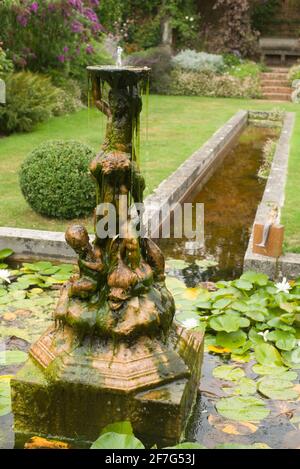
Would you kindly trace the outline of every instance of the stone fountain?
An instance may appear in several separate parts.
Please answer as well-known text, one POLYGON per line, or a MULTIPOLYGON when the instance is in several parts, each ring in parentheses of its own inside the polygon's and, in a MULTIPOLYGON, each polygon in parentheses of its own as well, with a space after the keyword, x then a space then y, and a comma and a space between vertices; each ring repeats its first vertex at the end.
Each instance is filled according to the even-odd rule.
POLYGON ((66 241, 78 255, 79 274, 73 277, 62 288, 52 325, 31 348, 28 361, 12 381, 12 401, 16 432, 20 434, 49 435, 87 443, 95 440, 104 426, 115 421, 130 420, 136 435, 147 445, 168 445, 177 442, 183 433, 197 393, 203 350, 203 333, 185 330, 173 321, 175 310, 174 301, 165 284, 164 255, 152 240, 138 235, 123 202, 142 203, 145 184, 138 165, 137 145, 140 113, 142 108, 141 88, 149 76, 149 69, 125 67, 94 67, 87 68, 92 84, 93 99, 97 108, 107 116, 106 136, 101 151, 91 163, 90 169, 97 186, 97 208, 101 203, 114 208, 119 228, 117 233, 100 236, 98 228, 103 222, 105 214, 95 211, 95 238, 92 243, 85 228, 80 225, 69 226, 66 232, 66 241))

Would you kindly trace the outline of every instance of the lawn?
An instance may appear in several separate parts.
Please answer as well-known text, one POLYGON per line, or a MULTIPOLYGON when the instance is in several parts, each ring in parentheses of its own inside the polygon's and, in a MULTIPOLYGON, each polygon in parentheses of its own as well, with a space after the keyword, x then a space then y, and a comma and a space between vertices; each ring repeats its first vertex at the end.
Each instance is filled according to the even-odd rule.
MULTIPOLYGON (((300 106, 289 103, 279 104, 264 101, 194 97, 150 96, 148 118, 144 110, 142 117, 141 154, 141 166, 146 179, 146 195, 150 193, 159 183, 176 169, 189 155, 203 144, 217 129, 239 109, 260 109, 267 110, 275 107, 297 112, 296 126, 291 147, 291 151, 288 182, 286 192, 286 204, 283 214, 283 222, 286 226, 286 250, 300 250, 300 193, 299 189, 300 171, 300 106), (148 126, 148 139, 146 136, 148 126)), ((49 219, 39 216, 28 207, 20 191, 18 180, 18 171, 23 160, 30 151, 40 143, 49 139, 74 139, 88 144, 96 149, 100 148, 106 124, 101 114, 95 110, 84 109, 73 115, 55 118, 44 124, 39 125, 33 133, 13 135, 0 140, 0 195, 1 199, 0 226, 23 227, 37 229, 64 231, 68 222, 49 219)))

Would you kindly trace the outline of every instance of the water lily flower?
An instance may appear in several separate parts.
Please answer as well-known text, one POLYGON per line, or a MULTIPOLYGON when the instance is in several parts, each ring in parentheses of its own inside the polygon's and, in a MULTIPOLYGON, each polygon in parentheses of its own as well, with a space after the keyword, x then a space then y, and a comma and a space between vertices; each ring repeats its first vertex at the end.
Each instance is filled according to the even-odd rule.
POLYGON ((258 332, 258 335, 262 336, 265 342, 267 342, 268 339, 267 338, 269 331, 270 330, 266 330, 263 332, 258 332))
POLYGON ((276 283, 275 286, 277 289, 277 293, 283 292, 285 293, 289 293, 289 291, 292 287, 291 286, 287 280, 286 277, 284 277, 281 282, 276 283))
POLYGON ((0 282, 1 280, 6 282, 8 283, 12 283, 10 281, 10 274, 9 270, 1 269, 0 270, 0 282))
POLYGON ((199 323, 197 319, 193 318, 190 318, 183 321, 182 320, 182 325, 187 329, 192 329, 198 327, 199 323))

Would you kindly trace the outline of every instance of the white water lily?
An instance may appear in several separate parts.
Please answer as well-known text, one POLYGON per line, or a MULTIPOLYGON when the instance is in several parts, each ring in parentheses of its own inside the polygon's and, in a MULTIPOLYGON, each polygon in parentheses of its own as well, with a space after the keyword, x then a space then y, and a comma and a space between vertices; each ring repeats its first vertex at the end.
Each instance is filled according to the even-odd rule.
POLYGON ((182 320, 182 325, 187 329, 192 329, 199 326, 199 323, 197 319, 193 318, 190 318, 183 321, 182 320))
POLYGON ((263 332, 258 332, 258 335, 261 335, 263 338, 266 343, 268 339, 267 338, 269 331, 270 330, 266 330, 263 332))
POLYGON ((275 286, 277 289, 277 293, 283 292, 285 293, 289 293, 289 291, 292 287, 291 286, 287 280, 286 277, 284 277, 281 282, 276 283, 275 286))
POLYGON ((0 281, 4 281, 8 283, 12 283, 10 281, 10 274, 9 270, 1 269, 0 270, 0 281))

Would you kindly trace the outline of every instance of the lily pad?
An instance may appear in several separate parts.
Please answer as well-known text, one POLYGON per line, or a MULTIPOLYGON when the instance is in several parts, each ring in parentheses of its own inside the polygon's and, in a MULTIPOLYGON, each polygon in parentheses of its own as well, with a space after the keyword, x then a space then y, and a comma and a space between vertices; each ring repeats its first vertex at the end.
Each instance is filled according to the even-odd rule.
POLYGON ((22 363, 26 361, 28 357, 28 354, 24 352, 16 350, 8 350, 4 351, 0 351, 0 365, 5 366, 14 365, 22 363))
POLYGON ((248 334, 248 337, 251 342, 256 345, 259 344, 263 343, 264 341, 263 337, 257 332, 255 328, 251 328, 248 334))
POLYGON ((245 272, 241 277, 241 279, 246 280, 250 282, 259 286, 266 286, 268 282, 268 276, 262 273, 260 273, 252 271, 247 271, 249 272, 245 272))
POLYGON ((297 339, 296 339, 295 335, 290 332, 278 330, 274 330, 276 331, 271 331, 268 335, 268 340, 273 341, 274 341, 277 347, 278 348, 285 351, 290 351, 294 349, 297 343, 297 339))
POLYGON ((178 259, 167 259, 166 262, 166 267, 169 268, 175 269, 182 270, 188 267, 189 267, 189 265, 186 261, 178 259))
POLYGON ((14 253, 14 251, 8 248, 0 250, 0 260, 5 259, 14 253))
POLYGON ((113 450, 120 449, 145 449, 143 444, 134 435, 130 434, 121 434, 113 432, 109 432, 100 436, 93 444, 90 449, 115 449, 113 450))
POLYGON ((233 365, 221 365, 221 366, 214 368, 213 373, 212 373, 215 378, 217 378, 230 381, 237 381, 244 377, 245 375, 244 371, 240 368, 233 365))
POLYGON ((227 298, 223 298, 216 301, 215 300, 214 306, 213 304, 214 309, 224 309, 230 305, 232 303, 232 299, 227 298))
POLYGON ((117 433, 125 435, 126 434, 133 435, 133 429, 130 421, 120 421, 108 425, 103 428, 100 434, 101 435, 107 433, 114 432, 112 433, 117 433))
POLYGON ((252 290, 253 286, 253 284, 247 280, 243 279, 239 279, 235 281, 234 281, 233 285, 241 290, 245 290, 248 291, 252 290))
POLYGON ((201 259, 203 260, 196 260, 195 263, 201 270, 206 269, 212 267, 214 267, 218 265, 218 262, 213 260, 205 259, 201 259))
POLYGON ((1 379, 0 382, 0 416, 3 416, 11 412, 11 406, 10 385, 10 377, 5 378, 7 379, 1 379))
POLYGON ((272 366, 257 364, 255 364, 252 368, 252 369, 256 374, 263 375, 269 375, 274 376, 285 374, 287 371, 289 369, 283 366, 272 366))
POLYGON ((292 400, 298 398, 299 396, 298 392, 293 389, 294 385, 293 383, 287 380, 279 378, 281 377, 279 376, 274 377, 270 376, 264 376, 258 384, 258 389, 260 393, 269 398, 277 400, 292 400))
POLYGON ((212 306, 210 301, 200 301, 196 303, 196 305, 197 309, 204 310, 210 310, 212 306))
POLYGON ((209 322, 210 327, 216 331, 235 332, 244 327, 249 327, 250 323, 249 319, 240 316, 236 314, 223 314, 216 317, 212 317, 209 322))
POLYGON ((235 302, 231 304, 231 308, 237 311, 244 313, 247 311, 249 307, 248 306, 245 302, 241 301, 235 301, 235 302))
POLYGON ((15 327, 0 326, 0 337, 10 337, 14 336, 22 339, 28 342, 30 341, 30 339, 29 334, 27 329, 23 329, 15 327))
POLYGON ((273 328, 280 329, 280 330, 294 332, 295 330, 292 326, 288 325, 284 322, 278 317, 277 317, 270 319, 267 324, 269 325, 268 326, 273 328))
POLYGON ((241 396, 251 395, 255 394, 257 389, 257 383, 253 380, 249 378, 245 377, 241 378, 241 379, 236 387, 232 388, 232 393, 236 395, 243 395, 241 396))
POLYGON ((167 276, 166 279, 166 283, 167 287, 174 295, 179 294, 181 294, 186 288, 185 283, 180 280, 174 277, 167 276))
POLYGON ((238 348, 244 345, 247 339, 247 337, 246 333, 240 330, 237 330, 239 331, 229 333, 223 332, 218 332, 216 339, 217 344, 229 349, 233 350, 238 348))
POLYGON ((291 351, 287 352, 282 352, 282 356, 284 363, 285 364, 292 368, 299 369, 300 369, 300 347, 297 347, 297 348, 291 351))
POLYGON ((280 354, 276 348, 270 344, 266 343, 260 343, 262 344, 257 344, 254 349, 255 355, 257 362, 263 365, 272 366, 276 367, 277 366, 281 366, 282 364, 282 360, 280 354))
POLYGON ((264 400, 251 396, 238 396, 236 397, 222 398, 217 402, 216 406, 217 410, 221 415, 225 417, 233 420, 244 421, 257 421, 261 420, 265 418, 269 415, 270 411, 265 405, 264 400))

